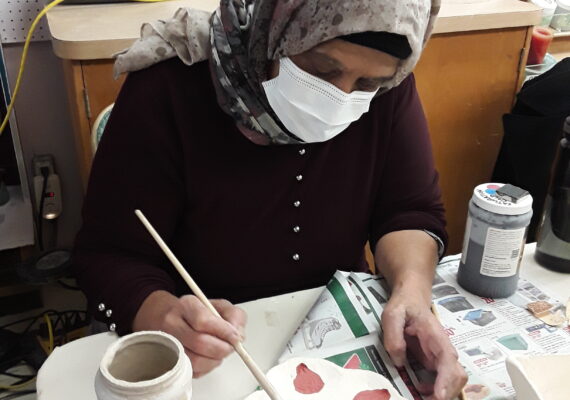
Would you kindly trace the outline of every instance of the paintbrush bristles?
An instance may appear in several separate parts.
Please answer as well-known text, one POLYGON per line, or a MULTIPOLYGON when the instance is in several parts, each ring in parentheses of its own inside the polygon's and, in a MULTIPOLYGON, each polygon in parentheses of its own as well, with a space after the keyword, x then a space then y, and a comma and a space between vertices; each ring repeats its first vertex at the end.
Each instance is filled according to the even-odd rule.
MULTIPOLYGON (((193 292, 206 307, 215 315, 221 318, 220 314, 211 303, 183 266, 158 233, 140 210, 135 210, 135 213, 164 253, 193 292)), ((233 347, 261 386, 272 400, 282 400, 257 364, 245 349, 240 341, 233 347)))

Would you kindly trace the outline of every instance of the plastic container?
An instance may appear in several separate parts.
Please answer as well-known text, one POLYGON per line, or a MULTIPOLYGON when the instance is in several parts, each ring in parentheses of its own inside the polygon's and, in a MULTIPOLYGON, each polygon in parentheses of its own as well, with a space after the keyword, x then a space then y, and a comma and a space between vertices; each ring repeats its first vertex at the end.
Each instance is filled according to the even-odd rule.
POLYGON ((540 26, 547 27, 549 26, 557 8, 557 4, 556 0, 530 0, 530 2, 534 4, 543 9, 543 17, 541 21, 540 26))
POLYGON ((495 183, 477 185, 470 201, 461 261, 458 272, 458 283, 464 288, 472 293, 482 297, 498 298, 507 297, 513 294, 516 290, 519 277, 519 269, 526 240, 527 229, 532 216, 532 196, 521 189, 513 186, 495 183), (508 187, 519 193, 518 197, 500 194, 508 187))
POLYGON ((144 331, 125 336, 114 343, 108 348, 102 359, 99 370, 95 379, 95 389, 98 400, 190 400, 192 396, 192 366, 180 342, 172 336, 162 332, 154 332, 144 331))
POLYGON ((560 143, 552 171, 551 182, 546 200, 537 242, 535 258, 539 263, 547 268, 560 272, 570 273, 570 115, 566 120, 563 128, 564 136, 560 143))
POLYGON ((543 63, 547 52, 549 47, 552 42, 554 36, 550 29, 542 27, 534 27, 532 35, 530 49, 527 62, 527 65, 538 65, 543 63))
POLYGON ((564 32, 570 31, 570 0, 557 0, 557 8, 552 19, 551 23, 551 27, 559 31, 564 32))

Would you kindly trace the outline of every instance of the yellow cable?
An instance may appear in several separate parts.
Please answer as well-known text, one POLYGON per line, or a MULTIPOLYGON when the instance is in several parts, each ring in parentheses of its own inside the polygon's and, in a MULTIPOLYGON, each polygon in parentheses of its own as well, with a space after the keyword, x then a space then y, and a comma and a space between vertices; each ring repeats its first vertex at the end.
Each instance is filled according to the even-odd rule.
POLYGON ((48 348, 48 355, 51 354, 54 348, 54 341, 53 328, 52 323, 50 317, 46 314, 44 314, 44 320, 46 321, 48 332, 49 339, 48 348))
MULTIPOLYGON (((38 23, 49 10, 65 1, 66 0, 55 0, 47 5, 44 9, 40 11, 34 20, 28 32, 25 42, 16 83, 13 91, 11 100, 7 110, 6 114, 0 127, 0 136, 2 135, 9 121, 20 87, 24 71, 32 35, 34 33, 38 23)), ((157 2, 166 1, 168 0, 134 0, 140 2, 157 2)))
POLYGON ((14 385, 9 385, 3 386, 5 385, 0 385, 0 390, 16 390, 24 387, 28 385, 36 380, 36 378, 35 377, 31 379, 22 383, 14 385))
MULTIPOLYGON (((48 346, 48 355, 52 353, 54 348, 54 341, 53 328, 51 320, 48 314, 44 314, 44 319, 47 325, 49 341, 48 346)), ((0 385, 0 390, 10 390, 10 391, 19 389, 24 387, 35 381, 35 377, 19 384, 11 385, 0 385)))
POLYGON ((37 16, 34 20, 30 28, 24 45, 19 71, 17 78, 15 87, 12 96, 11 101, 7 109, 6 115, 0 127, 0 136, 2 134, 9 121, 10 116, 14 106, 15 102, 17 96, 19 91, 27 57, 27 55, 32 35, 35 30, 37 25, 41 19, 50 9, 63 2, 65 0, 55 0, 45 7, 37 16))

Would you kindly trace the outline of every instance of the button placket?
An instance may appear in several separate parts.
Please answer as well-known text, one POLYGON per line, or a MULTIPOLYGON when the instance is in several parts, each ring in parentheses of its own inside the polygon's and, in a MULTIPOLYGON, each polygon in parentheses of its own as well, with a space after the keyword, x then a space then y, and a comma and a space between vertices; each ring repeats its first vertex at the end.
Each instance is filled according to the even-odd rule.
MULTIPOLYGON (((113 310, 104 305, 106 304, 102 302, 98 304, 97 308, 100 313, 103 313, 106 318, 109 319, 111 318, 113 314, 113 310)), ((111 332, 115 332, 117 328, 116 323, 115 323, 111 321, 108 326, 108 327, 111 332)))
MULTIPOLYGON (((302 204, 299 193, 298 193, 295 200, 292 202, 292 206, 298 211, 296 214, 298 218, 300 216, 301 206, 302 204)), ((299 157, 303 157, 302 164, 305 165, 306 161, 307 150, 304 147, 297 150, 296 151, 299 157)), ((301 231, 301 227, 298 220, 293 222, 292 231, 297 237, 301 231)), ((294 262, 299 262, 301 259, 301 255, 299 252, 295 252, 290 256, 294 262)), ((295 180, 300 184, 304 181, 305 177, 303 176, 303 172, 299 172, 295 177, 295 180)), ((302 185, 297 191, 301 192, 302 185)))

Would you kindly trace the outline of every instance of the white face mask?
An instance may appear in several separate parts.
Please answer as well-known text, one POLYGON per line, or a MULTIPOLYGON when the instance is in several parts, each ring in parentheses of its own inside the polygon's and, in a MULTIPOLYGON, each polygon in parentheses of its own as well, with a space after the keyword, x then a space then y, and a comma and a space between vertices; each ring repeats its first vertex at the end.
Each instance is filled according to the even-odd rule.
POLYGON ((371 102, 376 92, 355 91, 349 94, 344 92, 332 84, 310 74, 297 67, 289 58, 281 58, 280 63, 279 75, 275 78, 262 83, 270 105, 285 127, 296 136, 307 143, 324 142, 334 137, 343 131, 353 122, 357 120, 368 111, 371 102))

